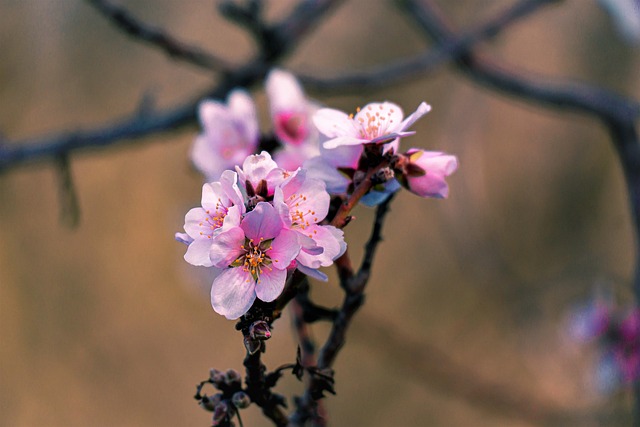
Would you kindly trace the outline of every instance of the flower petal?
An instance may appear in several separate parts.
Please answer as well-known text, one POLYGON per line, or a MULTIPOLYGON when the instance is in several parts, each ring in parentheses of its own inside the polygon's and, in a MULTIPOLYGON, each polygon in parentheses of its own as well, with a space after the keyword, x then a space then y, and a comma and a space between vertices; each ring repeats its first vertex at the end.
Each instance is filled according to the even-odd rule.
POLYGON ((226 270, 216 278, 213 282, 211 290, 211 303, 214 310, 229 319, 236 319, 246 313, 252 305, 256 297, 255 286, 255 282, 249 273, 240 268, 231 268, 226 270))
POLYGON ((228 266, 240 256, 244 251, 243 247, 245 240, 245 235, 243 231, 240 227, 233 227, 216 235, 210 242, 211 243, 209 255, 212 265, 219 268, 223 268, 228 266))
POLYGON ((297 268, 299 270, 306 275, 315 279, 326 282, 328 281, 328 276, 324 273, 318 270, 319 269, 314 269, 310 268, 298 263, 297 268))
POLYGON ((398 132, 402 132, 410 127, 420 118, 424 115, 431 111, 431 106, 423 102, 418 106, 415 112, 408 116, 401 124, 397 129, 398 132))
POLYGON ((340 136, 349 136, 356 137, 358 134, 351 118, 343 112, 335 109, 323 108, 317 111, 313 116, 313 121, 320 132, 330 138, 334 138, 340 136))
POLYGON ((255 288, 256 295, 261 301, 270 302, 276 299, 282 292, 285 285, 287 273, 286 269, 282 270, 276 269, 263 269, 263 271, 259 278, 255 288))
POLYGON ((301 247, 297 236, 297 232, 291 230, 283 229, 273 241, 271 245, 271 249, 267 252, 272 261, 272 265, 277 269, 285 270, 296 257, 300 251, 301 247))
POLYGON ((331 149, 336 148, 341 146, 358 145, 370 142, 368 140, 359 138, 355 136, 339 136, 328 140, 323 143, 323 147, 327 149, 331 149))
POLYGON ((247 213, 241 223, 240 227, 244 230, 244 234, 255 244, 259 243, 261 239, 266 240, 275 238, 283 228, 283 224, 277 211, 272 205, 266 202, 259 202, 251 212, 247 213))
POLYGON ((213 265, 210 259, 209 255, 211 247, 212 239, 204 238, 206 239, 197 239, 192 242, 188 247, 186 252, 184 256, 185 261, 195 266, 199 266, 210 267, 213 265))

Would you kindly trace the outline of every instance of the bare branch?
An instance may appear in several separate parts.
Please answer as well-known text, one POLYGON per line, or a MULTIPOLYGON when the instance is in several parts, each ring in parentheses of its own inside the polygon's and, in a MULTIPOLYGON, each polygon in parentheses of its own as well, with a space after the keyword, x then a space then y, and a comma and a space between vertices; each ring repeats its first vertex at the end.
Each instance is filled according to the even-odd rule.
POLYGON ((297 73, 298 77, 308 90, 323 92, 330 91, 334 92, 373 90, 392 85, 405 83, 418 78, 423 78, 446 62, 457 59, 481 42, 494 37, 512 25, 536 10, 545 3, 555 2, 558 0, 531 0, 518 3, 473 29, 458 37, 448 39, 434 48, 416 56, 400 59, 392 63, 379 66, 364 71, 345 74, 327 78, 297 73))
MULTIPOLYGON (((371 235, 365 247, 365 253, 361 267, 357 274, 353 277, 348 286, 343 286, 345 293, 343 303, 334 321, 329 335, 319 354, 317 369, 326 369, 331 368, 338 353, 345 343, 347 329, 349 328, 352 318, 364 302, 364 291, 370 275, 370 270, 377 245, 381 240, 381 232, 383 223, 393 197, 389 197, 386 201, 378 205, 371 235)), ((313 396, 317 393, 318 383, 313 377, 309 383, 303 396, 297 403, 297 408, 290 418, 293 425, 302 425, 309 420, 315 418, 317 401, 313 396)))
POLYGON ((88 0, 86 1, 117 27, 134 38, 154 46, 163 51, 171 58, 185 62, 210 71, 228 72, 235 68, 226 60, 207 52, 196 46, 190 45, 179 40, 167 33, 164 29, 152 26, 143 22, 135 17, 125 8, 114 4, 107 0, 88 0))
POLYGON ((249 87, 261 80, 273 65, 293 49, 301 39, 324 15, 339 0, 322 0, 314 2, 304 2, 303 13, 296 15, 295 11, 278 26, 278 32, 285 42, 274 50, 267 61, 261 54, 244 65, 225 75, 224 79, 214 88, 178 106, 154 113, 136 114, 126 116, 118 121, 100 126, 94 129, 69 131, 37 138, 11 142, 4 140, 0 143, 0 174, 14 167, 41 160, 49 160, 68 153, 110 146, 121 143, 125 140, 131 142, 152 134, 174 130, 189 124, 195 123, 197 106, 200 100, 207 98, 223 99, 234 87, 249 87))
MULTIPOLYGON (((640 304, 640 142, 635 123, 640 116, 640 106, 637 102, 622 98, 606 90, 582 83, 565 83, 530 80, 498 63, 472 52, 468 52, 457 59, 457 66, 470 78, 485 86, 521 99, 550 108, 577 112, 592 116, 606 126, 610 133, 614 147, 617 151, 626 180, 635 234, 636 255, 632 287, 637 304, 640 304)), ((432 0, 402 0, 403 5, 425 34, 439 43, 443 44, 456 39, 455 31, 432 0)), ((640 383, 635 382, 634 389, 635 423, 640 423, 640 383)))
MULTIPOLYGON (((633 121, 640 117, 640 103, 624 98, 607 90, 583 83, 551 81, 536 81, 525 78, 516 72, 483 56, 469 51, 457 59, 457 66, 472 79, 483 85, 516 97, 548 107, 593 115, 600 119, 615 121, 633 121)), ((443 46, 459 38, 432 0, 400 0, 407 13, 428 36, 443 46)), ((523 10, 534 11, 537 6, 548 4, 550 0, 525 0, 520 3, 523 10)))

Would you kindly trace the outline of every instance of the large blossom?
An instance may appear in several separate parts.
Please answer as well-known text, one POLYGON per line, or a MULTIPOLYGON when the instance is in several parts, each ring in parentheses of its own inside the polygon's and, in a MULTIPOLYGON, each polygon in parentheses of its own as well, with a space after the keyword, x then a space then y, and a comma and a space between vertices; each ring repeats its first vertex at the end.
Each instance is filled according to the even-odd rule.
POLYGON ((419 118, 430 111, 431 107, 423 102, 419 105, 416 111, 403 120, 403 112, 398 105, 388 102, 381 103, 371 103, 358 110, 355 116, 346 114, 338 110, 325 108, 318 111, 313 117, 313 121, 320 132, 330 139, 323 143, 325 148, 330 149, 345 145, 374 144, 381 144, 393 142, 398 138, 414 134, 415 132, 407 131, 419 118))
POLYGON ((236 165, 241 164, 247 155, 251 154, 256 150, 259 140, 259 132, 255 106, 249 95, 241 90, 234 90, 229 96, 227 105, 216 101, 208 100, 201 103, 199 107, 199 116, 203 131, 196 139, 191 152, 191 159, 196 168, 200 170, 206 177, 207 181, 217 180, 222 172, 227 169, 231 169, 236 165))
POLYGON ((193 208, 186 214, 184 228, 186 234, 178 233, 175 237, 180 241, 189 245, 184 256, 185 260, 193 265, 209 267, 213 265, 209 257, 213 236, 219 233, 221 229, 236 226, 240 223, 241 216, 245 211, 242 195, 236 183, 237 179, 236 173, 231 171, 224 171, 219 182, 205 183, 202 189, 201 207, 193 208))
POLYGON ((216 312, 230 319, 235 319, 246 313, 257 298, 266 302, 273 301, 281 294, 285 284, 287 273, 287 268, 299 253, 300 247, 296 233, 285 228, 275 208, 269 203, 259 202, 254 209, 246 214, 239 226, 231 227, 221 232, 212 239, 210 258, 213 266, 224 270, 213 282, 211 290, 211 303, 216 312))
POLYGON ((318 132, 312 122, 312 117, 317 109, 316 105, 307 99, 301 86, 294 76, 290 73, 279 69, 274 69, 269 74, 266 80, 266 90, 269 101, 272 120, 276 136, 283 143, 283 148, 277 151, 274 156, 277 163, 282 167, 289 170, 294 170, 301 166, 304 161, 319 154, 318 147, 318 132))
POLYGON ((326 281, 326 275, 317 271, 318 268, 330 266, 346 249, 342 231, 332 226, 319 224, 327 215, 330 202, 330 195, 326 192, 324 183, 320 180, 307 177, 305 170, 299 170, 275 190, 274 205, 279 212, 285 226, 296 232, 302 249, 296 258, 298 269, 307 274, 326 281))

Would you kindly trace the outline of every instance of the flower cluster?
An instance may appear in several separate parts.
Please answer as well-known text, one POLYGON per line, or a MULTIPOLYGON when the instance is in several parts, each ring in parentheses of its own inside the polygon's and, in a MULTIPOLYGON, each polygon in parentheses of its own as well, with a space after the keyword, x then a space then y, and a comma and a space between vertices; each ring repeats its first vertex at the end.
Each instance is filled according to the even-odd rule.
MULTIPOLYGON (((206 176, 207 181, 217 181, 222 172, 241 164, 246 157, 257 152, 260 144, 260 136, 256 106, 249 94, 239 88, 230 93, 226 104, 211 100, 203 101, 199 107, 199 116, 203 132, 195 139, 190 156, 195 167, 206 176)), ((318 132, 314 126, 311 119, 317 108, 305 95, 302 88, 293 75, 278 69, 269 72, 265 84, 269 101, 274 134, 280 146, 274 154, 274 160, 282 167, 288 170, 294 170, 301 166, 304 161, 319 154, 318 145, 318 132)))
MULTIPOLYGON (((176 233, 176 239, 188 245, 184 258, 189 263, 214 269, 217 274, 211 289, 211 302, 215 311, 231 319, 243 316, 257 299, 266 302, 274 301, 282 293, 289 273, 296 269, 316 279, 328 280, 320 268, 330 266, 346 249, 342 230, 327 224, 333 217, 328 218, 331 203, 352 199, 349 207, 358 202, 368 205, 377 205, 403 186, 419 196, 433 198, 448 197, 448 188, 445 178, 457 170, 456 156, 414 148, 400 153, 400 140, 415 133, 408 129, 432 108, 423 102, 406 119, 399 105, 388 102, 369 104, 350 115, 334 109, 321 108, 306 98, 302 88, 293 75, 281 70, 273 70, 268 75, 265 84, 271 112, 272 134, 260 135, 255 104, 249 95, 240 89, 231 92, 226 104, 215 101, 204 101, 199 109, 202 132, 195 141, 191 154, 193 164, 205 175, 207 182, 203 185, 201 206, 190 210, 185 217, 184 233, 176 233), (261 147, 268 150, 254 155, 261 147)), ((348 221, 332 221, 341 228, 348 221)))
POLYGON ((597 382, 599 387, 604 390, 609 390, 620 384, 630 384, 636 381, 640 381, 640 309, 620 310, 612 301, 600 297, 572 313, 570 325, 570 333, 575 340, 582 343, 591 342, 596 342, 600 345, 601 354, 597 372, 597 382))
POLYGON ((333 194, 348 193, 358 184, 358 180, 370 169, 385 160, 388 164, 387 173, 373 189, 361 201, 369 206, 380 203, 402 186, 419 196, 433 198, 448 198, 448 186, 445 179, 457 169, 457 157, 439 152, 427 151, 417 148, 412 148, 403 153, 398 152, 400 139, 416 133, 408 130, 417 120, 430 111, 431 107, 424 102, 419 105, 415 112, 404 118, 402 110, 398 105, 388 102, 367 104, 363 109, 358 108, 355 115, 328 108, 321 109, 312 117, 318 129, 327 139, 322 145, 320 156, 308 160, 304 165, 312 171, 312 175, 325 180, 328 191, 333 194))
POLYGON ((218 273, 212 284, 211 301, 214 310, 230 319, 235 319, 246 313, 257 298, 265 302, 272 302, 283 292, 288 272, 297 269, 315 278, 326 280, 326 276, 318 268, 328 266, 346 250, 342 231, 332 226, 319 224, 328 214, 330 198, 322 181, 307 177, 305 170, 287 171, 278 167, 267 151, 257 155, 249 155, 236 171, 224 170, 219 181, 203 184, 201 207, 190 209, 185 218, 184 233, 175 234, 178 240, 188 245, 184 260, 194 265, 215 268, 218 273))

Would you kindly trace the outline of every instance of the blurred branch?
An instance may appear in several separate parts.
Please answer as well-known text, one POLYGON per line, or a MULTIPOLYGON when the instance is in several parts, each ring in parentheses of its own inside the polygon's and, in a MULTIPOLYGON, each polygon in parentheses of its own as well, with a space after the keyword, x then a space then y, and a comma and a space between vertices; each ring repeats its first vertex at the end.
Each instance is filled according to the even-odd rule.
POLYGON ((396 84, 405 83, 410 80, 424 77, 446 62, 457 59, 481 42, 496 36, 516 22, 534 12, 540 7, 548 3, 556 2, 559 0, 530 0, 518 3, 473 29, 455 38, 448 39, 424 53, 411 57, 397 60, 391 64, 378 66, 365 71, 342 74, 329 78, 297 73, 298 77, 307 89, 320 92, 332 91, 339 92, 349 91, 372 90, 396 84))
POLYGON ((143 22, 135 17, 125 8, 112 3, 108 0, 85 0, 91 5, 114 25, 134 38, 147 43, 163 51, 171 58, 185 62, 210 71, 218 71, 227 72, 233 69, 233 65, 226 60, 205 51, 198 47, 183 42, 168 34, 164 29, 152 26, 143 22))
MULTIPOLYGON (((606 90, 583 83, 565 83, 530 80, 498 63, 472 52, 467 52, 456 60, 458 68, 478 83, 503 93, 549 108, 567 110, 590 115, 599 120, 609 131, 621 164, 626 181, 635 235, 636 252, 632 287, 637 304, 640 304, 640 142, 636 126, 636 122, 640 116, 640 104, 634 101, 622 98, 606 90)), ((433 0, 401 0, 402 5, 426 35, 440 44, 445 44, 457 38, 455 31, 433 0)), ((636 383, 634 389, 635 422, 640 425, 640 384, 636 383)))
MULTIPOLYGON (((364 291, 370 275, 370 270, 377 246, 380 242, 383 223, 393 199, 392 195, 384 202, 378 205, 370 237, 365 246, 365 252, 361 266, 356 274, 349 277, 341 275, 341 285, 345 292, 343 303, 332 324, 330 333, 319 354, 317 366, 318 370, 328 370, 332 367, 338 353, 345 343, 347 330, 353 317, 364 302, 364 291)), ((324 419, 318 417, 317 402, 322 396, 324 383, 315 377, 309 381, 304 394, 296 403, 297 408, 290 418, 292 425, 302 426, 311 419, 315 425, 324 426, 324 419)))
MULTIPOLYGON (((631 122, 640 118, 640 104, 636 101, 624 98, 607 90, 583 83, 567 82, 536 81, 523 77, 519 73, 474 52, 468 51, 458 57, 456 63, 459 69, 472 79, 483 85, 516 97, 548 107, 584 113, 606 120, 631 122)), ((397 0, 407 13, 425 34, 442 46, 459 38, 446 18, 432 0, 397 0)), ((520 2, 523 10, 536 11, 536 5, 548 4, 550 0, 525 0, 520 2)))
POLYGON ((304 35, 334 6, 342 0, 320 0, 313 2, 304 2, 274 28, 283 43, 273 47, 268 59, 260 55, 228 73, 216 87, 180 105, 160 111, 129 115, 115 122, 106 124, 93 129, 62 132, 57 134, 49 134, 42 137, 11 142, 4 140, 0 146, 0 173, 31 162, 54 159, 73 152, 110 146, 127 141, 131 143, 146 136, 156 133, 176 130, 186 125, 195 123, 197 116, 197 106, 200 100, 207 98, 223 99, 234 87, 249 87, 263 79, 271 67, 294 49, 304 35))

